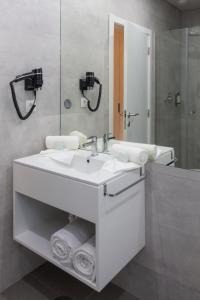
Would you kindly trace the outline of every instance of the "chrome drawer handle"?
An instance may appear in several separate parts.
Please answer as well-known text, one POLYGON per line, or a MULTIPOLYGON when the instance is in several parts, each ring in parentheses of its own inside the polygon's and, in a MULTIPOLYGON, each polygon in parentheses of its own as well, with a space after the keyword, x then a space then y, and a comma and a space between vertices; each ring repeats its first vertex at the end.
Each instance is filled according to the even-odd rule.
POLYGON ((141 178, 135 182, 125 188, 120 191, 115 193, 116 194, 112 194, 108 193, 107 188, 107 184, 104 184, 104 196, 114 197, 118 196, 131 188, 141 182, 144 181, 145 177, 143 177, 141 178))

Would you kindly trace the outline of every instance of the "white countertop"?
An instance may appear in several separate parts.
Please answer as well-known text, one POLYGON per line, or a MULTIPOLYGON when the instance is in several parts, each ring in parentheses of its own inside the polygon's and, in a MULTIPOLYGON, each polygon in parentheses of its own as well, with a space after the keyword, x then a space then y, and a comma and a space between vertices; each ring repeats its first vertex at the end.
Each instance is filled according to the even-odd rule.
MULTIPOLYGON (((93 173, 88 174, 88 173, 77 171, 77 170, 63 164, 55 161, 49 157, 44 155, 39 154, 35 155, 34 155, 23 158, 17 159, 14 162, 14 163, 23 165, 29 167, 52 173, 58 175, 66 177, 83 182, 90 184, 96 185, 100 185, 105 183, 115 178, 122 176, 125 172, 117 173, 112 173, 103 169, 93 173)), ((106 161, 106 159, 107 161, 109 156, 105 154, 100 154, 95 158, 102 160, 102 159, 106 161)), ((130 173, 131 172, 137 176, 140 175, 140 167, 137 169, 129 171, 126 171, 126 173, 130 173)), ((88 151, 86 155, 89 155, 88 151)))

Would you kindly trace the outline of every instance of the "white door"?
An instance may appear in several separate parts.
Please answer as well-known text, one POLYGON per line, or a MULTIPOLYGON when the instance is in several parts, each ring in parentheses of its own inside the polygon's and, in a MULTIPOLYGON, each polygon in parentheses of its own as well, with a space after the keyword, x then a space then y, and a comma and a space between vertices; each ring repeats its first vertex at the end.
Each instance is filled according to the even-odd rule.
POLYGON ((148 34, 143 31, 139 26, 129 23, 128 22, 126 36, 127 41, 126 58, 126 78, 125 82, 126 86, 125 106, 126 116, 126 129, 125 135, 127 140, 131 142, 145 143, 149 143, 149 123, 148 119, 149 115, 149 105, 148 101, 149 91, 149 70, 150 66, 149 61, 149 38, 148 34))

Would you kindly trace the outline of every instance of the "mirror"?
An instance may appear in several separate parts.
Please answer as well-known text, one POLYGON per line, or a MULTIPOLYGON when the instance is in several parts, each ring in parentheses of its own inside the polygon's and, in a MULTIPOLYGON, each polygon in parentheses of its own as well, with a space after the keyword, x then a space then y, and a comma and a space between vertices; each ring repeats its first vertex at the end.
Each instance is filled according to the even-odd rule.
MULTIPOLYGON (((110 132, 117 138, 137 142, 156 144, 175 148, 177 160, 176 166, 188 169, 200 169, 200 144, 198 137, 200 122, 200 110, 199 106, 200 88, 199 80, 200 72, 200 27, 173 30, 157 33, 155 38, 153 31, 113 15, 103 14, 98 18, 91 15, 91 19, 87 20, 88 15, 81 1, 78 7, 74 1, 70 1, 70 13, 66 1, 61 0, 61 134, 68 134, 74 130, 80 130, 89 136, 94 135, 102 137, 104 133, 110 132), (79 87, 79 79, 84 77, 87 71, 93 72, 103 85, 102 99, 98 112, 92 113, 86 108, 81 108, 81 93, 79 87), (91 28, 91 22, 96 25, 91 28)), ((95 106, 98 95, 98 88, 90 91, 91 105, 95 106)), ((91 2, 91 11, 96 10, 95 3, 91 2)))
POLYGON ((110 17, 110 46, 109 59, 110 63, 109 67, 110 73, 110 95, 109 126, 110 130, 116 138, 139 143, 149 143, 153 142, 153 127, 152 129, 153 119, 151 114, 152 100, 151 90, 152 74, 152 56, 151 52, 152 46, 152 31, 148 29, 122 19, 112 15, 110 17))
MULTIPOLYGON (((61 135, 69 134, 71 131, 78 130, 89 136, 97 135, 99 137, 103 137, 103 133, 108 132, 108 56, 108 14, 97 14, 98 6, 95 0, 87 2, 83 1, 78 2, 73 0, 69 1, 61 0, 61 135), (79 87, 79 79, 86 79, 86 72, 94 72, 95 77, 103 85, 101 101, 99 108, 96 112, 92 112, 86 107, 81 107, 81 102, 82 94, 79 87)), ((93 89, 84 91, 85 96, 91 100, 91 107, 94 108, 96 107, 99 94, 99 84, 95 83, 93 89)))
POLYGON ((156 42, 156 83, 156 141, 160 144, 174 146, 176 153, 177 161, 176 165, 179 167, 192 170, 200 169, 200 142, 199 138, 200 126, 200 27, 194 27, 162 32, 156 36, 156 42))
POLYGON ((149 143, 174 148, 177 160, 176 167, 194 170, 200 169, 200 143, 199 139, 200 123, 200 27, 187 28, 162 32, 156 34, 155 43, 155 47, 153 41, 153 35, 152 31, 122 19, 115 16, 110 16, 110 63, 109 67, 110 73, 109 121, 109 127, 111 132, 118 138, 134 142, 149 143))

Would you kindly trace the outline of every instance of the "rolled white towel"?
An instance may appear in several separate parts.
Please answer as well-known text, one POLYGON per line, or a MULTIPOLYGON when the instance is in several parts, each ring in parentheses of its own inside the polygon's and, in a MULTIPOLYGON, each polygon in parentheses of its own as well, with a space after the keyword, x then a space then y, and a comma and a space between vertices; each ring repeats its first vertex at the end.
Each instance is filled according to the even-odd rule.
POLYGON ((79 147, 79 138, 76 136, 47 136, 46 139, 46 148, 49 149, 60 149, 77 150, 79 147))
POLYGON ((145 150, 138 148, 134 147, 130 147, 126 145, 120 144, 114 144, 111 149, 111 154, 116 158, 121 161, 126 162, 132 162, 140 165, 144 165, 148 160, 148 152, 145 150))
POLYGON ((87 142, 87 136, 84 134, 78 131, 74 131, 70 133, 70 136, 75 136, 79 138, 79 144, 81 148, 83 144, 87 142))
POLYGON ((109 143, 109 149, 111 149, 114 144, 119 144, 124 145, 130 147, 134 147, 145 150, 148 152, 149 160, 155 160, 157 157, 158 146, 157 146, 153 144, 149 144, 137 143, 124 141, 116 140, 111 140, 109 143))
POLYGON ((157 155, 157 146, 152 144, 135 143, 126 142, 122 142, 122 144, 126 145, 126 144, 132 147, 138 147, 136 148, 142 149, 148 152, 148 156, 150 157, 147 157, 151 160, 155 160, 157 155))
POLYGON ((88 240, 88 241, 75 251, 73 258, 73 264, 74 268, 77 273, 85 278, 90 279, 88 280, 94 281, 96 277, 96 255, 95 240, 95 236, 92 237, 92 238, 88 240))
POLYGON ((53 255, 53 257, 59 261, 62 265, 68 267, 72 267, 72 260, 74 252, 74 251, 87 241, 94 233, 94 225, 91 223, 81 219, 77 218, 71 223, 66 226, 62 229, 53 234, 50 241, 51 248, 53 255))

